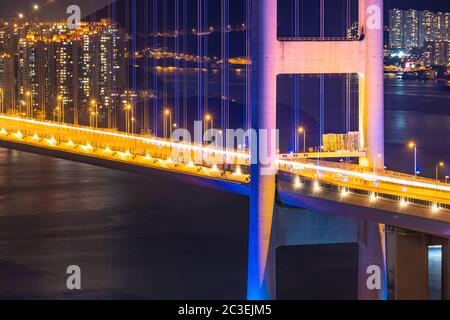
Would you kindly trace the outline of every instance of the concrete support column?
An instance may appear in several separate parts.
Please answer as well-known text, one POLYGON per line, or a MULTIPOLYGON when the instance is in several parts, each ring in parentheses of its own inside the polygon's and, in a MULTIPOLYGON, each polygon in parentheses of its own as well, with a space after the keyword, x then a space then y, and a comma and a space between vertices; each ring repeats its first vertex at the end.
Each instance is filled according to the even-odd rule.
MULTIPOLYGON (((367 128, 366 105, 366 92, 365 94, 366 87, 365 74, 359 74, 358 77, 359 87, 358 85, 359 95, 359 121, 360 143, 360 147, 362 150, 366 150, 366 134, 367 128)), ((361 157, 359 160, 359 164, 366 167, 370 166, 370 164, 367 157, 361 157)))
POLYGON ((276 147, 271 144, 271 136, 276 128, 276 86, 277 64, 277 0, 255 0, 252 4, 253 23, 252 28, 252 55, 251 108, 252 128, 258 131, 258 141, 251 141, 251 156, 252 162, 251 171, 249 250, 247 298, 252 299, 271 299, 276 297, 275 288, 275 276, 274 247, 271 243, 272 226, 276 183, 273 169, 276 158, 276 147), (265 154, 265 159, 260 158, 260 154, 265 154), (267 149, 261 147, 267 145, 267 149))
POLYGON ((390 228, 387 233, 387 243, 389 299, 402 300, 424 300, 428 299, 428 237, 424 234, 419 233, 398 228, 390 228))
POLYGON ((384 90, 383 67, 383 0, 360 0, 360 15, 361 31, 364 36, 364 41, 366 49, 365 91, 363 114, 365 118, 365 126, 363 130, 365 145, 367 152, 367 157, 363 164, 374 165, 379 168, 384 168, 384 90))
MULTIPOLYGON (((384 66, 383 59, 383 0, 359 0, 359 15, 360 31, 365 47, 365 74, 359 74, 359 91, 360 116, 359 123, 361 136, 361 144, 367 153, 365 158, 360 159, 360 164, 364 166, 372 166, 383 169, 384 165, 384 87, 383 70, 384 66)), ((385 226, 372 223, 363 222, 360 227, 359 291, 359 299, 387 299, 387 286, 386 241, 385 226), (367 268, 372 265, 379 266, 381 270, 382 281, 380 290, 370 290, 367 286, 367 268)))
POLYGON ((377 224, 372 222, 361 221, 359 225, 358 235, 359 245, 359 257, 358 280, 358 299, 363 300, 382 300, 387 299, 387 286, 386 263, 386 238, 384 225, 377 224), (381 277, 375 281, 380 281, 380 288, 373 288, 368 286, 368 278, 372 275, 381 277), (379 270, 380 274, 373 274, 379 270), (373 266, 378 270, 374 271, 373 266))
POLYGON ((442 247, 442 300, 450 300, 450 239, 446 238, 448 239, 444 239, 442 247))

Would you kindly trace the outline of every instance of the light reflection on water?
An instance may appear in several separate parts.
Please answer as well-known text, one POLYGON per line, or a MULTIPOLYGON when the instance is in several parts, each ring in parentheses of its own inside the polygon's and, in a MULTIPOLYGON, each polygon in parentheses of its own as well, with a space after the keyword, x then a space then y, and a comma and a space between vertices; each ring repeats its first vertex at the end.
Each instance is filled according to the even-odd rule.
POLYGON ((441 269, 442 257, 442 246, 430 246, 428 252, 428 256, 429 278, 428 277, 429 285, 429 300, 441 300, 441 275, 442 267, 441 269))

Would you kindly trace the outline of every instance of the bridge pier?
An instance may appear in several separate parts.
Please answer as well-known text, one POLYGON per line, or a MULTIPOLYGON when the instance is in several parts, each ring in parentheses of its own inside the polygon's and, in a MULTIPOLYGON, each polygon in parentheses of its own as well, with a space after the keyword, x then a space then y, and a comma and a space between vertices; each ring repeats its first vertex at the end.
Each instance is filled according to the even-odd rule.
POLYGON ((264 176, 258 175, 253 178, 251 183, 253 186, 251 190, 250 202, 249 244, 247 298, 250 300, 268 300, 275 299, 276 295, 275 276, 275 255, 276 245, 274 244, 273 221, 275 189, 275 176, 264 176))
MULTIPOLYGON (((358 266, 354 275, 356 284, 354 298, 366 300, 381 300, 387 298, 387 281, 385 263, 385 240, 384 226, 374 223, 346 218, 301 208, 280 207, 276 204, 270 225, 271 231, 267 242, 268 248, 264 268, 254 264, 253 268, 262 272, 260 279, 263 283, 262 290, 255 291, 260 294, 264 293, 266 298, 274 298, 278 297, 276 280, 283 276, 277 273, 277 267, 280 263, 277 259, 277 249, 286 246, 297 246, 358 244, 359 249, 355 256, 358 266), (375 289, 367 287, 367 279, 371 276, 367 272, 367 267, 373 265, 380 266, 381 275, 381 289, 375 289)), ((340 293, 328 292, 326 288, 320 289, 315 288, 313 291, 321 290, 325 298, 339 297, 340 293)), ((308 295, 308 283, 301 283, 302 290, 307 290, 298 296, 313 298, 308 295)), ((331 277, 340 267, 332 266, 326 276, 331 277)), ((254 297, 256 292, 249 286, 249 298, 254 297)), ((305 265, 309 264, 307 257, 302 259, 305 265)), ((322 272, 328 268, 326 264, 320 268, 324 268, 322 272)), ((339 255, 332 258, 337 260, 341 259, 339 255)), ((347 290, 351 290, 352 286, 350 282, 347 290)), ((351 291, 347 291, 348 296, 352 295, 351 291)), ((336 287, 335 281, 330 287, 336 287)), ((293 278, 291 282, 299 281, 293 278)), ((266 221, 267 228, 270 221, 266 221)), ((321 260, 328 260, 324 256, 321 260)), ((250 262, 255 259, 250 258, 250 262)), ((347 264, 351 260, 346 260, 347 264)))
POLYGON ((402 300, 424 300, 428 299, 428 253, 429 237, 424 234, 395 227, 390 227, 387 231, 387 255, 389 299, 402 300))
POLYGON ((386 262, 386 243, 385 226, 380 224, 360 220, 358 228, 359 257, 358 272, 358 300, 383 300, 387 299, 387 285, 386 262), (369 287, 368 280, 374 271, 370 268, 374 266, 378 267, 380 279, 376 279, 376 281, 380 280, 380 288, 369 287))
POLYGON ((272 246, 272 226, 276 184, 275 177, 276 146, 272 144, 272 135, 276 128, 276 85, 277 63, 277 1, 258 0, 253 2, 252 64, 251 115, 252 129, 256 130, 258 141, 250 141, 251 160, 250 205, 248 287, 247 299, 272 299, 276 298, 275 287, 275 270, 274 255, 276 246, 272 246))

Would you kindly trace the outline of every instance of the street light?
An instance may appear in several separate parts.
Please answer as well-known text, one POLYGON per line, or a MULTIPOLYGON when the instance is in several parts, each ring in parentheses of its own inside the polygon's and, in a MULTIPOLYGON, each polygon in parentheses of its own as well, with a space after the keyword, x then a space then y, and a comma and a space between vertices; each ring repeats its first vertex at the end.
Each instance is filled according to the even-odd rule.
POLYGON ((303 148, 305 154, 306 152, 306 131, 305 127, 302 126, 298 128, 298 133, 303 135, 303 148))
POLYGON ((436 182, 440 181, 439 180, 438 173, 439 175, 439 168, 441 168, 445 166, 444 162, 438 162, 436 165, 436 182))
POLYGON ((418 172, 417 167, 417 145, 414 141, 410 141, 408 145, 410 149, 413 149, 414 151, 414 174, 416 177, 418 172))
POLYGON ((124 102, 125 120, 125 130, 128 134, 130 131, 130 112, 132 108, 131 104, 125 101, 124 102))
POLYGON ((98 127, 98 105, 97 100, 93 99, 91 101, 90 124, 91 127, 98 127))
POLYGON ((1 102, 0 106, 1 110, 0 108, 0 113, 3 113, 1 114, 5 113, 4 106, 4 92, 2 87, 0 87, 0 96, 1 102))
POLYGON ((439 182, 439 168, 441 168, 445 166, 444 162, 441 161, 436 164, 436 188, 435 193, 436 201, 435 208, 433 208, 433 211, 437 211, 438 205, 438 191, 437 186, 439 182))
POLYGON ((24 14, 23 13, 19 13, 18 15, 19 19, 23 19, 24 18, 24 14))
POLYGON ((170 109, 166 108, 164 111, 163 128, 164 133, 163 131, 164 138, 168 138, 171 134, 172 126, 172 113, 170 109))
POLYGON ((26 111, 27 117, 32 117, 33 115, 33 95, 31 91, 27 91, 26 94, 27 99, 26 103, 27 109, 26 111))
POLYGON ((213 118, 211 114, 206 114, 205 117, 204 131, 206 134, 206 132, 209 128, 208 122, 209 123, 210 123, 211 130, 213 127, 213 118))
POLYGON ((58 98, 58 105, 60 109, 59 121, 62 122, 66 121, 65 120, 65 114, 64 99, 62 95, 59 95, 58 98))
POLYGON ((33 9, 36 11, 40 9, 38 8, 40 8, 38 4, 34 4, 33 7, 33 9))

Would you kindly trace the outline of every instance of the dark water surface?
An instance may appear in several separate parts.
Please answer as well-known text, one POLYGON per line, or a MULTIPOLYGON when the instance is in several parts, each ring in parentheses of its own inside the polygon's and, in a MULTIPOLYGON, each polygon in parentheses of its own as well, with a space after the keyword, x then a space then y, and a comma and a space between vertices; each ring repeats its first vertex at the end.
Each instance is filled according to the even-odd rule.
POLYGON ((66 298, 72 296, 64 291, 66 284, 66 268, 70 265, 79 265, 82 270, 82 292, 74 297, 87 298, 145 298, 156 299, 195 298, 228 299, 245 297, 246 272, 247 198, 188 185, 172 180, 160 180, 102 168, 20 152, 0 149, 0 298, 66 298))
MULTIPOLYGON (((245 297, 247 257, 248 200, 243 197, 198 187, 171 180, 142 176, 10 150, 0 149, 0 298, 137 298, 160 299, 240 299, 245 297), (79 265, 82 270, 82 292, 75 294, 66 292, 66 268, 70 265, 79 265)), ((417 139, 419 147, 419 164, 425 175, 433 176, 435 162, 439 160, 450 161, 450 93, 437 84, 386 80, 386 156, 389 168, 411 172, 413 165, 412 153, 404 145, 411 138, 417 139)), ((432 261, 440 258, 434 253, 432 261)))

